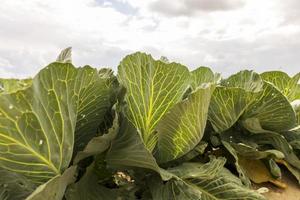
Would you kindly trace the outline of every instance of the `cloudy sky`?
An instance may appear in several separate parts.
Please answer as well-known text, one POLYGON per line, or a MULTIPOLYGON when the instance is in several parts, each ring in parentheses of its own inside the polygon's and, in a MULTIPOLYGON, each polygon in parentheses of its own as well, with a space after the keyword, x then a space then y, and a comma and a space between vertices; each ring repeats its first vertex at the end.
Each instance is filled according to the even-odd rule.
POLYGON ((201 65, 209 66, 215 71, 220 72, 225 76, 229 74, 246 68, 255 70, 259 72, 269 70, 283 70, 292 74, 300 71, 300 1, 296 0, 199 0, 61 0, 1 0, 0 9, 0 77, 21 77, 32 76, 40 69, 54 60, 61 49, 71 46, 73 47, 73 63, 78 66, 88 64, 95 67, 108 66, 115 69, 122 57, 136 51, 143 51, 151 54, 155 57, 166 56, 169 60, 183 63, 191 69, 201 65))

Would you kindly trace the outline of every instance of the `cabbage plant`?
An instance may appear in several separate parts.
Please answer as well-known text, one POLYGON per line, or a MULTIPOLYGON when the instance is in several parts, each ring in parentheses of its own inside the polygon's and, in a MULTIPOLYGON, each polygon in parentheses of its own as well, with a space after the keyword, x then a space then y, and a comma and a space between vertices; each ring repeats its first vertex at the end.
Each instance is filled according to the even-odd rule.
POLYGON ((300 74, 291 77, 283 72, 273 71, 260 74, 246 70, 237 73, 225 79, 207 67, 200 67, 192 71, 182 64, 170 62, 165 58, 157 61, 150 55, 138 52, 124 57, 120 63, 116 74, 109 68, 98 69, 88 66, 76 67, 72 64, 71 49, 67 48, 58 56, 57 60, 44 68, 33 79, 0 79, 0 200, 59 200, 63 199, 68 200, 131 200, 135 199, 152 200, 166 199, 191 200, 242 199, 261 200, 266 199, 260 192, 254 189, 253 184, 270 182, 281 188, 287 187, 282 180, 282 166, 286 167, 300 183, 300 82, 300 74))

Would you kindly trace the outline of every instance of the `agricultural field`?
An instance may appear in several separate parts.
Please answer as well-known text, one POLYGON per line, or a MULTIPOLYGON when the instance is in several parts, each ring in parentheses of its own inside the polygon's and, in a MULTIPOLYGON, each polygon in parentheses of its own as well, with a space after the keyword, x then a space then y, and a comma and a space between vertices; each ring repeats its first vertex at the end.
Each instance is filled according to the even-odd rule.
POLYGON ((282 191, 281 199, 297 200, 299 196, 288 198, 284 195, 284 191, 290 191, 294 194, 299 190, 300 176, 300 72, 292 77, 281 71, 271 71, 260 74, 249 70, 241 71, 226 78, 206 67, 200 67, 192 71, 182 64, 170 62, 165 58, 156 60, 147 54, 138 52, 127 56, 121 61, 116 72, 108 68, 97 69, 89 66, 76 67, 72 64, 71 49, 69 48, 61 52, 56 61, 45 67, 32 79, 0 79, 0 200, 135 200, 254 200, 275 199, 276 194, 268 191, 282 191))

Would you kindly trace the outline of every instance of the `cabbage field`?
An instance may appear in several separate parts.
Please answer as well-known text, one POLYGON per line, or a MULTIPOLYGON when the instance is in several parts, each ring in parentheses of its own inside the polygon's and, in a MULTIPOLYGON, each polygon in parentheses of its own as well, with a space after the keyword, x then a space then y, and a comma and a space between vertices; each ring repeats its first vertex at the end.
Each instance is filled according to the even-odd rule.
POLYGON ((262 187, 261 183, 269 183, 283 189, 289 186, 280 178, 286 173, 292 174, 300 183, 300 73, 291 77, 282 71, 272 71, 259 74, 253 71, 245 70, 224 78, 207 67, 200 67, 192 71, 182 64, 170 62, 165 58, 156 61, 150 55, 138 52, 127 56, 121 61, 115 74, 110 68, 97 69, 89 66, 76 67, 72 64, 71 49, 69 48, 61 52, 56 61, 43 68, 33 79, 0 79, 0 200, 135 200, 260 200, 267 199, 263 194, 268 189, 262 187))

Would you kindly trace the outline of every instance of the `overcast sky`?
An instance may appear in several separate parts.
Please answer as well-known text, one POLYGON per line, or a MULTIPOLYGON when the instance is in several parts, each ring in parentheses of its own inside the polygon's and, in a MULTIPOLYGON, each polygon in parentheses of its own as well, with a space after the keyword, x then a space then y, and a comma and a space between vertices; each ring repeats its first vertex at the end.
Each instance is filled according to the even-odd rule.
POLYGON ((60 50, 69 46, 73 46, 73 63, 77 66, 88 64, 95 67, 108 66, 115 70, 120 60, 126 55, 138 51, 150 53, 156 58, 167 56, 169 60, 179 62, 193 69, 199 66, 210 66, 214 71, 221 72, 224 76, 242 69, 253 69, 259 72, 270 70, 283 70, 292 75, 300 71, 300 0, 166 0, 153 1, 145 0, 1 0, 0 9, 0 77, 20 77, 33 76, 40 69, 55 59, 60 50))

